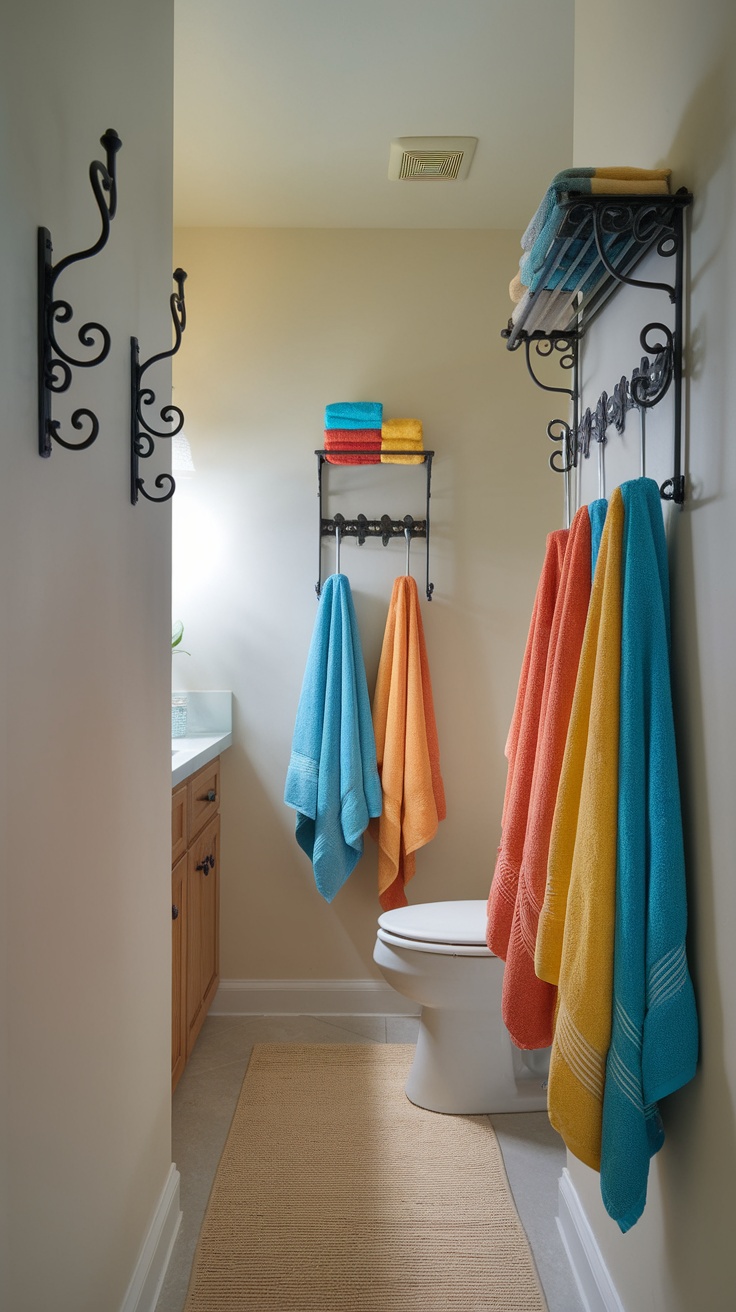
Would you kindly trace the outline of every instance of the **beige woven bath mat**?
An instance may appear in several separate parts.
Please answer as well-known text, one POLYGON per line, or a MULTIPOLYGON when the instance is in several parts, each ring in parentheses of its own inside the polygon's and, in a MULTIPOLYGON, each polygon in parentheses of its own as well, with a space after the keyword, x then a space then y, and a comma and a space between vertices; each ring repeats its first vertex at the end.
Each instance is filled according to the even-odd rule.
POLYGON ((185 1312, 545 1312, 546 1306, 527 1241, 510 1192, 497 1139, 487 1116, 443 1116, 414 1107, 402 1092, 414 1051, 411 1046, 262 1044, 255 1047, 214 1184, 195 1257, 185 1312))

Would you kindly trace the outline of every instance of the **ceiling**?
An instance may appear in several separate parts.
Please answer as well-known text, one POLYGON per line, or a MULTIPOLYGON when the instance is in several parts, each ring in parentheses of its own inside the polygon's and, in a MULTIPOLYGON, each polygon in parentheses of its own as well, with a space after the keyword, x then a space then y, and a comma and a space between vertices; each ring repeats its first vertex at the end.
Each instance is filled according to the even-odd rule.
POLYGON ((181 226, 392 228, 524 228, 552 175, 572 162, 573 0, 281 0, 175 0, 175 222, 181 226), (468 179, 462 181, 388 181, 389 143, 398 136, 475 136, 479 141, 468 179))

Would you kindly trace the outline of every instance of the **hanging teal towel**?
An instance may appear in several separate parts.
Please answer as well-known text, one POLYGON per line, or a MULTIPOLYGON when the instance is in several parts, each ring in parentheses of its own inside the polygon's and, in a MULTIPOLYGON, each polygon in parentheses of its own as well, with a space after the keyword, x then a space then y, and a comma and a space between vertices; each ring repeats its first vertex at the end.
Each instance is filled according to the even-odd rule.
POLYGON ((688 1082, 695 1073, 698 1048, 698 1027, 693 989, 685 956, 686 898, 683 842, 670 677, 669 585, 666 544, 658 484, 644 478, 622 484, 624 518, 616 905, 612 1029, 605 1079, 600 1186, 605 1207, 625 1233, 644 1212, 650 1158, 661 1146, 665 1137, 656 1102, 688 1082))
POLYGON ((345 402, 326 405, 324 428, 348 430, 355 429, 380 430, 382 426, 383 412, 382 403, 368 402, 345 402))
POLYGON ((594 501, 588 506, 591 529, 591 578, 594 577, 600 543, 608 507, 607 499, 602 498, 594 501))
POLYGON ((348 578, 342 574, 329 576, 322 590, 298 707, 284 797, 286 804, 296 809, 296 840, 312 861, 317 889, 328 902, 334 898, 363 853, 363 837, 369 818, 381 815, 382 796, 366 677, 355 612, 348 578))

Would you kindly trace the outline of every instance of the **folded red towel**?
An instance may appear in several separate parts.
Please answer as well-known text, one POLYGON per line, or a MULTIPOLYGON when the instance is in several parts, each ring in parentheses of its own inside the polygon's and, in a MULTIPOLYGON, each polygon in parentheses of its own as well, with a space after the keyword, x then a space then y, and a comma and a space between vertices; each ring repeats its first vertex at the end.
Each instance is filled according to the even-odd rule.
POLYGON ((340 465, 350 465, 381 464, 381 459, 380 452, 367 454, 327 454, 326 457, 327 462, 340 465))
POLYGON ((381 429, 350 430, 330 429, 325 431, 325 449, 328 453, 335 452, 335 454, 327 454, 326 458, 329 463, 340 464, 372 464, 381 462, 381 429), (336 454, 339 450, 343 454, 336 454))
POLYGON ((358 430, 332 430, 324 430, 325 447, 355 447, 359 448, 364 447, 371 449, 381 446, 381 430, 374 429, 358 430))

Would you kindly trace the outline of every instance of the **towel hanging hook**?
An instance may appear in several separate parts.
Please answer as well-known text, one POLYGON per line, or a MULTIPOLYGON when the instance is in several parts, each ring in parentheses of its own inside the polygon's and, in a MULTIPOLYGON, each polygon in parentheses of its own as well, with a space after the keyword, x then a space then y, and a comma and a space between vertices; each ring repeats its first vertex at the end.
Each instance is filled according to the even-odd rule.
POLYGON ((340 571, 341 532, 344 521, 344 517, 339 513, 334 516, 335 527, 336 553, 335 573, 339 575, 340 571))
POLYGON ((411 532, 411 527, 407 524, 404 529, 404 533, 406 540, 406 575, 409 576, 410 572, 410 556, 411 532))

